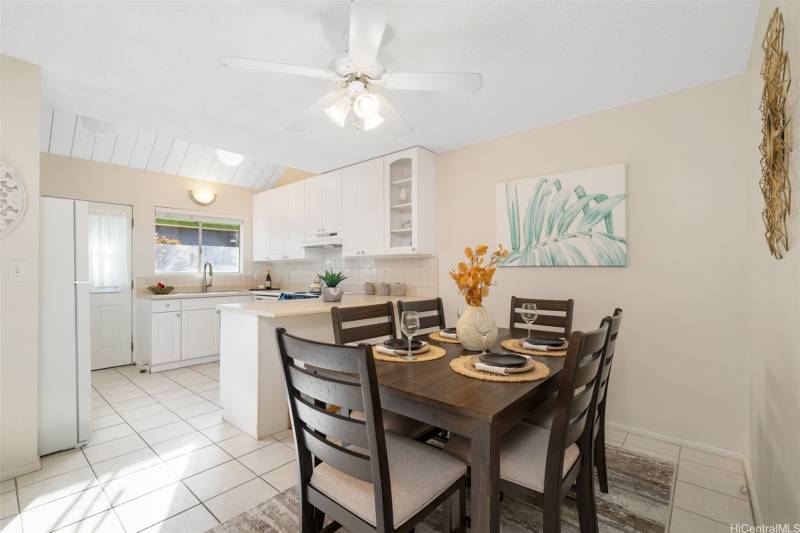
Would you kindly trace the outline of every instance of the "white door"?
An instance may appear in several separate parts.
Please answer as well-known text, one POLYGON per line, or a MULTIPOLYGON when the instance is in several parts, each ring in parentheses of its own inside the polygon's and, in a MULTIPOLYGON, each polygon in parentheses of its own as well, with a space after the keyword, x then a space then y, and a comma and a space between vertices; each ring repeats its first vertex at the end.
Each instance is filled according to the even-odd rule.
POLYGON ((181 331, 181 359, 187 359, 210 356, 218 353, 219 324, 216 309, 206 309, 184 310, 182 314, 181 331))
POLYGON ((132 247, 131 228, 132 207, 122 205, 98 203, 88 203, 89 258, 90 308, 91 365, 92 370, 130 364, 132 360, 132 328, 131 251, 132 247))
POLYGON ((151 321, 152 334, 151 359, 151 364, 156 365, 180 360, 181 356, 181 313, 175 312, 164 312, 162 313, 153 313, 151 321))

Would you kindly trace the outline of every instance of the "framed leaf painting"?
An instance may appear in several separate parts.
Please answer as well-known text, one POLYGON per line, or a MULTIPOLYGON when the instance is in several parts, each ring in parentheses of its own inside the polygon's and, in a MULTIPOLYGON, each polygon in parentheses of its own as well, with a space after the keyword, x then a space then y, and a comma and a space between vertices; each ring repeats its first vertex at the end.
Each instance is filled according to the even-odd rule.
POLYGON ((496 185, 496 229, 498 242, 503 243, 511 252, 500 266, 511 267, 540 266, 600 266, 619 267, 627 265, 626 214, 626 180, 625 165, 621 163, 605 166, 501 182, 496 185))

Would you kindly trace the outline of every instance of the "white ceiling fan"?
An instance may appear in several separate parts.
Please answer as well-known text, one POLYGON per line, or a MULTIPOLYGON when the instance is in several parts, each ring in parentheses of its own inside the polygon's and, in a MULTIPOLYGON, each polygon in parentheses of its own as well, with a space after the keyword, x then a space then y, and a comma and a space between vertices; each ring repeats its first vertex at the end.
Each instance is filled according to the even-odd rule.
POLYGON ((348 124, 348 117, 353 114, 351 124, 357 129, 370 130, 384 124, 398 137, 410 134, 414 130, 378 89, 399 90, 465 92, 478 92, 482 86, 482 75, 478 73, 447 73, 387 72, 383 64, 377 61, 377 57, 387 22, 387 13, 384 6, 368 0, 354 0, 350 5, 349 45, 347 55, 335 58, 327 70, 225 55, 221 60, 224 66, 296 75, 328 80, 336 84, 337 88, 317 101, 286 128, 292 131, 305 131, 323 112, 333 122, 344 129, 348 124))

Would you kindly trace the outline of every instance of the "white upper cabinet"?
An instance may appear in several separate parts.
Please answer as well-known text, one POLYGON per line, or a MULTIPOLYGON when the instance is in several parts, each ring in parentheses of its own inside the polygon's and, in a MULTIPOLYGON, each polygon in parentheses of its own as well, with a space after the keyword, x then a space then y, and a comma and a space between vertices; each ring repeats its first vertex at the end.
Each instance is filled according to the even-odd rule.
POLYGON ((253 261, 275 261, 295 259, 301 259, 305 257, 305 251, 302 246, 304 234, 305 194, 305 185, 302 181, 253 195, 253 261))
POLYGON ((420 148, 413 148, 383 157, 384 194, 386 199, 385 220, 385 255, 435 254, 435 195, 436 191, 435 174, 435 155, 428 151, 420 148))
POLYGON ((341 232, 341 215, 342 205, 341 200, 342 170, 340 169, 304 180, 305 191, 304 242, 313 242, 321 237, 341 232))
POLYGON ((383 159, 376 159, 353 165, 342 170, 342 256, 351 256, 383 255, 384 251, 384 224, 385 212, 384 208, 383 159))
POLYGON ((269 210, 267 208, 268 200, 267 195, 269 191, 254 194, 252 201, 253 222, 252 227, 252 255, 253 261, 267 261, 269 252, 268 247, 269 210))

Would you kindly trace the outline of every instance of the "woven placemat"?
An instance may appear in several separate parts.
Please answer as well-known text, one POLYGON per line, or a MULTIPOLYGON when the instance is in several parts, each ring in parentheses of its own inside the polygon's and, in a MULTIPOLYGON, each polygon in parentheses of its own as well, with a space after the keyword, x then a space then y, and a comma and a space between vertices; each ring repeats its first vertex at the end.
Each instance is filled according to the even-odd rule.
POLYGON ((438 342, 449 343, 460 344, 460 341, 458 339, 454 339, 441 336, 438 331, 429 334, 430 339, 438 342))
POLYGON ((429 345, 430 349, 424 353, 416 354, 414 360, 406 360, 404 356, 394 356, 385 354, 378 351, 373 346, 373 355, 375 360, 400 363, 413 363, 424 362, 439 359, 445 356, 446 352, 443 348, 433 345, 429 345))
POLYGON ((546 351, 533 350, 522 347, 524 339, 506 339, 501 342, 501 346, 505 349, 512 352, 529 355, 552 357, 562 357, 566 355, 567 351, 566 349, 562 350, 546 351))
POLYGON ((494 373, 477 370, 474 365, 479 359, 479 355, 457 357, 450 361, 450 367, 456 372, 465 376, 486 381, 515 383, 513 382, 526 382, 539 380, 545 378, 550 374, 550 370, 548 366, 540 362, 533 360, 529 360, 525 367, 531 367, 529 372, 506 375, 494 374, 494 373))

